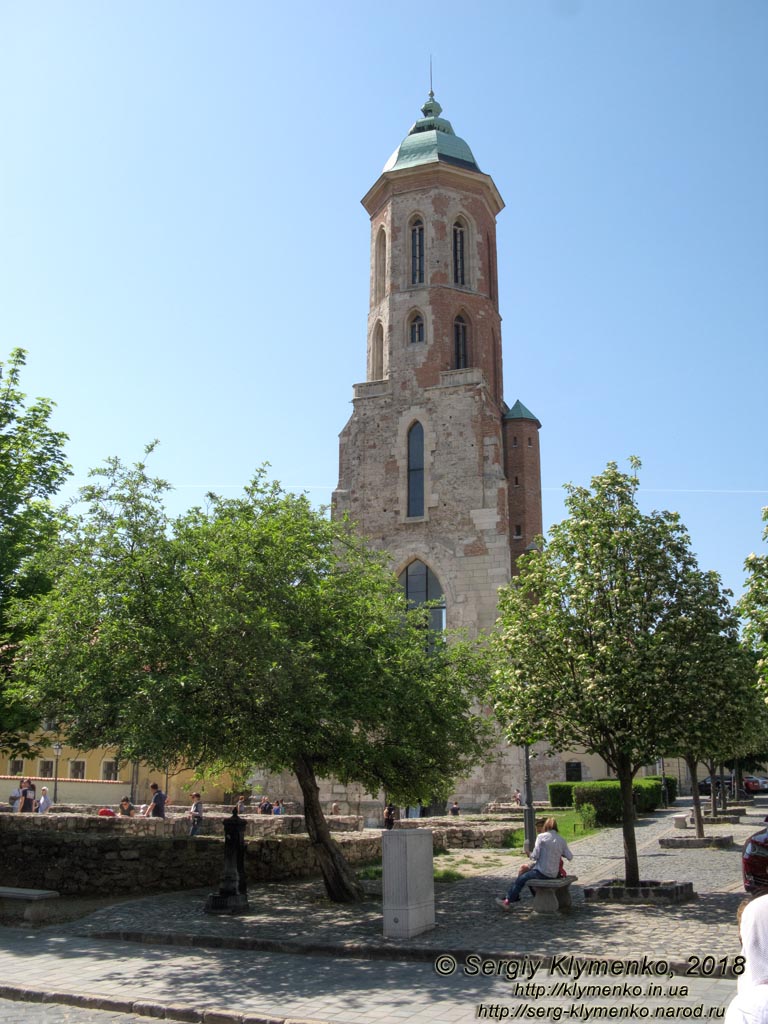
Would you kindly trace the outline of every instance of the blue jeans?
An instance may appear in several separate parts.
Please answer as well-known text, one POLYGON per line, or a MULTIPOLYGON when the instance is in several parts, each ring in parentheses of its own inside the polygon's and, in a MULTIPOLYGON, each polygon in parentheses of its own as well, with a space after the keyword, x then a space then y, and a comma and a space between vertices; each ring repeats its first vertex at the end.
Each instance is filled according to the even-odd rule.
POLYGON ((529 881, 539 878, 543 879, 548 877, 541 872, 538 868, 535 867, 519 875, 509 890, 506 898, 511 902, 519 901, 521 891, 529 881))

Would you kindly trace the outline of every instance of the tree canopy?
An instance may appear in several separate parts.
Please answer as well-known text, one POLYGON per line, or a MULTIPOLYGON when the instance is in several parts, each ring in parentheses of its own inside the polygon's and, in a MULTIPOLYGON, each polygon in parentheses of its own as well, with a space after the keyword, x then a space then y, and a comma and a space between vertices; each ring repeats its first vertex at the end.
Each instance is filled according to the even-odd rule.
MULTIPOLYGON (((768 553, 751 553, 746 560, 745 567, 748 573, 745 592, 740 604, 740 609, 746 620, 745 637, 758 654, 758 670, 768 700, 768 553)), ((762 518, 765 525, 763 531, 763 540, 768 542, 768 506, 762 509, 762 518)))
POLYGON ((239 498, 209 497, 208 504, 170 522, 163 508, 164 483, 148 477, 144 463, 129 468, 112 459, 84 492, 85 508, 47 559, 57 581, 51 592, 17 607, 18 622, 30 632, 16 663, 20 691, 27 700, 43 701, 76 745, 115 744, 127 756, 160 765, 173 761, 210 771, 254 766, 295 772, 302 788, 309 831, 318 846, 327 886, 334 898, 351 899, 357 892, 330 840, 317 796, 317 776, 360 782, 373 794, 381 788, 411 803, 427 795, 446 794, 456 776, 466 773, 483 756, 490 725, 473 710, 483 679, 476 650, 467 643, 432 639, 423 612, 408 610, 396 578, 345 522, 333 522, 301 496, 286 493, 259 473, 239 498))
POLYGON ((703 651, 723 653, 717 637, 730 636, 731 621, 721 617, 718 601, 708 614, 693 615, 696 587, 704 581, 690 549, 688 535, 676 514, 664 511, 644 514, 637 505, 639 460, 632 459, 633 474, 621 473, 614 462, 591 481, 591 488, 566 485, 568 518, 553 527, 546 542, 519 560, 519 574, 501 594, 498 630, 495 639, 498 666, 495 682, 496 709, 513 743, 546 740, 554 750, 578 746, 601 756, 621 782, 624 812, 626 884, 636 884, 639 879, 633 820, 632 779, 637 770, 667 751, 672 737, 680 737, 678 710, 685 689, 695 692, 706 661, 703 651), (702 664, 694 665, 690 657, 697 647, 702 653, 702 664))
POLYGON ((25 351, 16 348, 5 363, 0 363, 0 750, 19 752, 29 749, 28 738, 40 722, 36 707, 11 695, 7 683, 10 662, 20 635, 9 620, 8 612, 11 599, 28 597, 45 590, 49 578, 29 556, 51 540, 57 529, 58 517, 51 500, 70 472, 64 456, 65 434, 53 430, 49 424, 54 403, 43 397, 29 403, 20 386, 21 373, 25 363, 25 351))

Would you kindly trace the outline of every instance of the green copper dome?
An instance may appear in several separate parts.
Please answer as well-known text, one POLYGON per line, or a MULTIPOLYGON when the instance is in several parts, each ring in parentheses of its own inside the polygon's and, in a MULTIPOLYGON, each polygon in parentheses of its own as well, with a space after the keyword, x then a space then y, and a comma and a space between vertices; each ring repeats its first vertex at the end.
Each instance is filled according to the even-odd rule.
POLYGON ((428 163, 443 162, 475 171, 481 171, 467 143, 455 134, 450 122, 440 117, 442 109, 434 97, 434 93, 430 91, 428 100, 421 109, 424 117, 416 121, 403 141, 384 166, 384 172, 408 168, 428 163))

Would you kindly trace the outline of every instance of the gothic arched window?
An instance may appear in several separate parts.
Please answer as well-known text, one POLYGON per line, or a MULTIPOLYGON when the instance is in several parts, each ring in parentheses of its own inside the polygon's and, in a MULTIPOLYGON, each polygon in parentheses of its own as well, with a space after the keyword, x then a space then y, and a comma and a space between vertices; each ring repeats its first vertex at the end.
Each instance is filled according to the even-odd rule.
POLYGON ((424 432, 422 424, 416 421, 408 431, 407 517, 420 517, 424 515, 424 432))
POLYGON ((407 600, 411 606, 417 607, 427 602, 435 602, 435 606, 429 610, 429 619, 430 629, 441 631, 445 629, 446 604, 442 586, 437 576, 422 562, 418 560, 413 560, 400 575, 399 581, 405 592, 407 600))
POLYGON ((372 343, 371 360, 371 380, 381 380, 384 378, 383 357, 384 339, 382 322, 378 321, 375 326, 372 343))
POLYGON ((464 225, 458 220, 453 226, 453 280, 454 284, 463 286, 466 282, 465 246, 467 233, 464 225))
POLYGON ((457 316, 454 322, 454 369, 463 369, 469 366, 468 328, 467 323, 463 316, 457 316))
POLYGON ((374 302, 379 303, 383 298, 386 292, 386 231, 382 226, 379 230, 376 241, 374 264, 374 302))
POLYGON ((419 217, 411 222, 411 284, 420 284, 424 282, 424 226, 423 222, 419 217))
POLYGON ((411 343, 422 343, 425 337, 424 328, 424 318, 418 313, 414 313, 409 320, 409 337, 411 343))

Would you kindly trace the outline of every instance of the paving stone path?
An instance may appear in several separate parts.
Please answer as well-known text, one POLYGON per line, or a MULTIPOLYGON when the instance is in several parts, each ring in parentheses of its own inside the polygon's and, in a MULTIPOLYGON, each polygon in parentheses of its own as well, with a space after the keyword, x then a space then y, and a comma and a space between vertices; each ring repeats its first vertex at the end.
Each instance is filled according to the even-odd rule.
MULTIPOLYGON (((705 1015, 727 1004, 735 988, 733 980, 702 975, 701 970, 740 953, 734 913, 742 897, 740 844, 759 827, 768 808, 768 798, 759 798, 739 825, 711 826, 712 834, 734 834, 732 849, 661 850, 658 838, 675 833, 670 810, 640 821, 636 830, 643 879, 693 881, 699 899, 673 908, 584 903, 581 886, 623 873, 622 832, 613 828, 574 843, 572 872, 579 876, 572 915, 551 918, 534 914, 529 896, 506 915, 493 902, 516 872, 517 858, 478 877, 436 887, 436 929, 406 941, 385 940, 381 934, 381 906, 378 898, 354 907, 329 905, 316 882, 252 887, 250 915, 232 918, 203 914, 204 892, 157 895, 105 908, 70 924, 34 929, 0 929, 0 997, 38 994, 80 1000, 80 1014, 110 1013, 93 1021, 133 1024, 137 1013, 198 1021, 277 1022, 301 1020, 372 1023, 385 1020, 454 1024, 477 1019, 477 1006, 550 1006, 549 1020, 578 1000, 566 986, 574 982, 573 970, 547 975, 545 989, 535 994, 516 986, 540 981, 549 968, 540 966, 537 979, 491 976, 467 973, 468 954, 493 962, 528 957, 528 963, 552 957, 590 963, 602 957, 632 965, 646 957, 646 975, 590 978, 590 982, 641 984, 643 999, 624 997, 644 1006, 705 1006, 705 1015), (670 967, 657 992, 649 986, 660 980, 647 973, 647 961, 670 967), (698 977, 684 975, 700 964, 698 977)), ((90 1024, 91 1017, 72 1015, 72 1008, 17 1002, 0 1007, 0 1020, 28 1024, 90 1024)))

